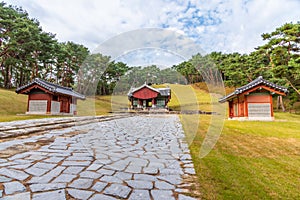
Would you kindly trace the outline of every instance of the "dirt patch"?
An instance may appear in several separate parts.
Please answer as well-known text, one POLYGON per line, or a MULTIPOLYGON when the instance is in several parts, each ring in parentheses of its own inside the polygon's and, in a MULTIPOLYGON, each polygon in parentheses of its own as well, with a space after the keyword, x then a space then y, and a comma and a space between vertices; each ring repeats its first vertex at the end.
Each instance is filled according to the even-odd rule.
POLYGON ((69 132, 65 134, 64 133, 64 137, 71 137, 79 134, 83 134, 88 132, 88 130, 81 130, 79 131, 75 131, 69 132))
POLYGON ((22 144, 20 144, 9 147, 4 151, 0 151, 0 157, 5 158, 11 157, 12 156, 16 154, 22 153, 31 150, 36 150, 40 148, 41 146, 46 145, 54 141, 54 138, 49 138, 45 139, 46 138, 39 140, 36 142, 30 142, 22 144))
MULTIPOLYGON (((50 138, 41 138, 39 139, 35 142, 29 142, 22 144, 20 144, 9 147, 6 149, 2 151, 0 151, 0 157, 3 158, 7 158, 13 156, 13 155, 25 152, 32 150, 36 150, 43 146, 47 145, 53 142, 55 142, 54 141, 56 137, 52 137, 50 138)), ((79 131, 75 131, 69 132, 63 135, 63 137, 72 137, 76 135, 81 134, 87 133, 87 130, 83 130, 79 131)), ((25 136, 21 137, 24 138, 25 138, 25 136)), ((31 136, 33 136, 32 134, 31 136)))
POLYGON ((200 187, 199 182, 196 175, 184 175, 183 178, 183 184, 179 186, 182 191, 181 193, 195 198, 200 199, 201 194, 200 191, 200 187))

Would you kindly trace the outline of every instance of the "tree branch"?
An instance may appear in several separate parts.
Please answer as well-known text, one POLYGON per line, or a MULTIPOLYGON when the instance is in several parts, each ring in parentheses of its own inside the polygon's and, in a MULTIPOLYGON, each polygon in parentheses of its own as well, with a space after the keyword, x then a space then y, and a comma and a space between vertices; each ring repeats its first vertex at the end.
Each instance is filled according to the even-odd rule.
POLYGON ((294 90, 300 95, 300 91, 286 78, 285 78, 294 90))

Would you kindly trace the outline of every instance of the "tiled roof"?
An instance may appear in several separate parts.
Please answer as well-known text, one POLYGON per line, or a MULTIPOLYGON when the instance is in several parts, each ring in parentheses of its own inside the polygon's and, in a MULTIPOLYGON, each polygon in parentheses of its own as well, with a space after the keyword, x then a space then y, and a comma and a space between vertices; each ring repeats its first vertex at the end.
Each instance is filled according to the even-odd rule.
POLYGON ((171 89, 169 88, 158 88, 159 92, 161 96, 170 96, 171 94, 171 89))
POLYGON ((150 86, 145 83, 146 84, 144 84, 141 86, 137 88, 131 88, 128 93, 129 98, 130 97, 133 96, 133 93, 145 87, 149 88, 149 89, 154 91, 158 93, 162 96, 170 96, 171 92, 171 89, 169 88, 154 88, 150 86))
POLYGON ((233 93, 230 94, 219 99, 219 102, 223 103, 235 96, 242 93, 259 85, 263 85, 267 86, 276 90, 284 93, 288 93, 288 89, 284 87, 278 85, 270 82, 262 78, 264 77, 260 76, 259 77, 246 85, 236 89, 233 93))
POLYGON ((42 87, 51 92, 56 93, 67 95, 81 99, 85 99, 85 96, 79 93, 74 91, 72 88, 66 87, 61 86, 53 83, 48 82, 44 80, 42 80, 38 78, 37 78, 32 82, 27 84, 16 89, 16 93, 20 93, 23 89, 27 88, 35 84, 37 84, 42 87))

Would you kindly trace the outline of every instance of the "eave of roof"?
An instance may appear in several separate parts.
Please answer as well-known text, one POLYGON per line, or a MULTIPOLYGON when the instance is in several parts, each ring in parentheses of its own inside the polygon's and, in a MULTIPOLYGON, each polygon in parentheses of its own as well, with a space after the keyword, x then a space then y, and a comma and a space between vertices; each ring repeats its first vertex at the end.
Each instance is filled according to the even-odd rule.
POLYGON ((35 84, 36 84, 46 89, 51 92, 56 93, 62 94, 70 96, 84 100, 85 98, 85 96, 77 92, 76 92, 71 88, 65 87, 52 83, 42 80, 38 78, 37 77, 34 81, 27 84, 16 89, 16 93, 20 93, 23 90, 35 84))
POLYGON ((169 88, 158 88, 159 92, 161 96, 170 96, 171 94, 171 89, 169 88))
POLYGON ((264 77, 260 76, 258 78, 247 84, 246 85, 236 89, 236 90, 228 95, 221 98, 219 100, 220 103, 223 103, 229 100, 242 93, 246 92, 246 91, 251 89, 261 84, 262 84, 269 87, 279 91, 285 94, 289 93, 288 92, 288 89, 284 87, 278 85, 270 82, 262 78, 264 77))
POLYGON ((133 94, 134 93, 145 87, 146 87, 151 90, 157 92, 158 93, 160 92, 156 89, 150 86, 145 83, 146 84, 144 84, 137 88, 131 88, 129 92, 128 91, 128 96, 132 96, 133 94))
POLYGON ((147 87, 149 89, 158 93, 162 96, 169 96, 170 94, 171 89, 169 88, 154 88, 150 86, 145 83, 146 84, 144 84, 141 86, 137 88, 131 88, 128 93, 127 96, 128 94, 128 98, 129 97, 133 96, 133 92, 134 93, 145 87, 147 87))

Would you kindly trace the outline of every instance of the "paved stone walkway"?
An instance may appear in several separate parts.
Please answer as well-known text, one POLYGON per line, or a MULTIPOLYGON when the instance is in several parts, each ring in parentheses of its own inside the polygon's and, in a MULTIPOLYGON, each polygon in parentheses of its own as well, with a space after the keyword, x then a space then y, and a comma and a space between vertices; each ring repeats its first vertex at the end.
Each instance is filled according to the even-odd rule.
POLYGON ((115 199, 170 200, 175 199, 184 200, 195 199, 185 195, 190 184, 186 180, 195 174, 188 147, 183 139, 184 135, 177 115, 143 115, 112 120, 84 125, 80 125, 59 130, 50 131, 42 135, 34 135, 24 138, 0 142, 0 152, 2 156, 0 160, 0 197, 5 200, 26 199, 42 200, 79 199, 94 199, 106 200, 115 199), (24 150, 13 155, 8 152, 23 146, 24 150))
POLYGON ((14 138, 20 136, 27 135, 35 133, 40 132, 56 129, 66 128, 68 127, 72 127, 76 125, 82 125, 87 124, 114 119, 118 118, 123 117, 126 115, 124 114, 118 114, 120 115, 99 116, 77 117, 71 117, 53 118, 37 119, 8 122, 0 122, 0 139, 9 138, 14 138))

